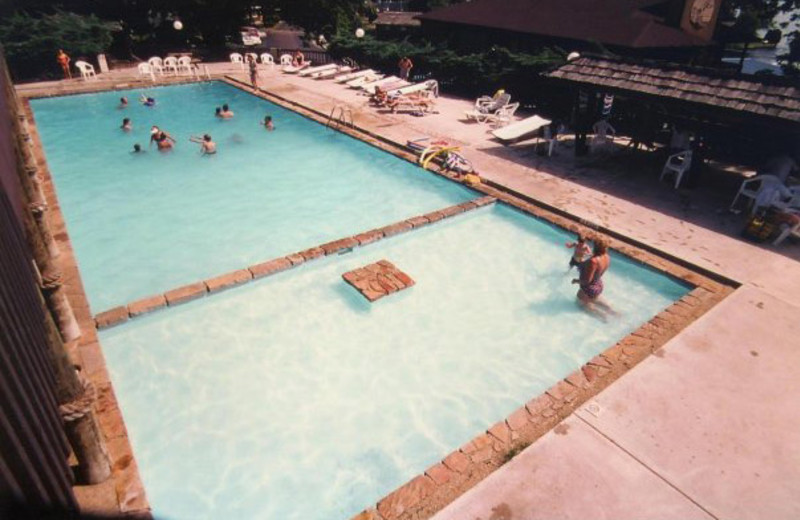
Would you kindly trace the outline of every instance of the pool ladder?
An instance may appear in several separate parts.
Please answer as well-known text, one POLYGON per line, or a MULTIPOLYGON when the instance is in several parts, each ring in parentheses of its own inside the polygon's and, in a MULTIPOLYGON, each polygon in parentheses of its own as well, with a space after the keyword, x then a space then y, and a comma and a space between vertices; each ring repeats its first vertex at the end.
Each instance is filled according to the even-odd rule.
POLYGON ((349 106, 341 104, 337 104, 332 109, 325 127, 335 129, 341 126, 348 126, 353 129, 354 125, 352 110, 349 106))

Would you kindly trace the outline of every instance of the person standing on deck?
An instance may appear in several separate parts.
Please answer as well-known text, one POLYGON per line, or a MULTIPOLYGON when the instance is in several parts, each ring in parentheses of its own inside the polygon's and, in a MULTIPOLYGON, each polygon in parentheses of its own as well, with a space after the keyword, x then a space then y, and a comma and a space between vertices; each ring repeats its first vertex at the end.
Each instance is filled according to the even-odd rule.
POLYGON ((399 70, 399 74, 400 78, 404 80, 408 80, 410 76, 410 72, 413 67, 413 62, 405 55, 398 63, 399 70))
POLYGON ((248 64, 251 84, 254 89, 258 89, 258 74, 257 65, 256 61, 253 56, 248 56, 248 64))
POLYGON ((57 60, 62 69, 64 75, 64 79, 71 79, 72 77, 70 68, 70 64, 71 58, 60 48, 57 54, 57 60))

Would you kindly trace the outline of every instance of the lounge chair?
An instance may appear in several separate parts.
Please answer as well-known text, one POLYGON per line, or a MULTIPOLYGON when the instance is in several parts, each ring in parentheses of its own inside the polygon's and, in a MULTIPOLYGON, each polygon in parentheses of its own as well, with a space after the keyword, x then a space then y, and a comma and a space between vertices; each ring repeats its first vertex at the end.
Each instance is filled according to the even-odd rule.
POLYGON ((435 102, 433 98, 423 94, 413 94, 409 95, 402 95, 389 98, 385 104, 393 113, 410 111, 417 113, 430 113, 435 106, 435 102))
POLYGON ((357 71, 351 72, 334 78, 334 81, 338 83, 343 83, 351 81, 365 76, 378 74, 375 70, 371 69, 363 69, 357 71))
POLYGON ((493 97, 483 96, 476 100, 474 108, 469 112, 487 113, 491 113, 495 112, 506 105, 510 103, 511 95, 499 90, 493 97))
POLYGON ((510 123, 516 111, 519 107, 521 103, 511 103, 502 107, 494 113, 487 115, 484 121, 491 124, 496 128, 506 125, 510 123))
POLYGON ((492 135, 504 143, 508 143, 524 139, 524 138, 531 137, 543 127, 548 125, 552 122, 537 115, 535 115, 522 120, 497 129, 492 130, 492 135))
POLYGON ((283 66, 282 71, 289 74, 296 74, 305 69, 309 68, 311 65, 311 61, 304 61, 303 64, 297 66, 289 65, 283 66))
POLYGON ((428 91, 432 93, 434 97, 438 97, 439 90, 438 87, 438 83, 434 80, 427 80, 420 83, 410 85, 396 89, 387 91, 388 96, 399 95, 405 95, 420 92, 428 91))
POLYGON ((379 79, 363 83, 356 88, 364 89, 368 94, 373 94, 377 85, 383 87, 390 84, 394 84, 399 81, 403 81, 399 77, 395 76, 388 76, 379 79))
POLYGON ((302 71, 298 73, 298 76, 308 76, 316 72, 318 72, 333 69, 337 69, 339 66, 333 63, 322 65, 314 67, 309 67, 302 71))
POLYGON ((325 79, 335 77, 349 72, 353 70, 353 68, 349 66, 340 66, 335 69, 331 69, 314 73, 309 76, 315 79, 325 79))
MULTIPOLYGON (((467 121, 472 120, 482 123, 497 120, 507 113, 507 108, 509 104, 503 102, 502 104, 498 103, 499 107, 495 109, 485 111, 474 109, 469 111, 465 111, 464 115, 467 121)), ((519 104, 520 103, 516 103, 515 111, 519 104)), ((502 102, 505 100, 498 100, 502 102)))

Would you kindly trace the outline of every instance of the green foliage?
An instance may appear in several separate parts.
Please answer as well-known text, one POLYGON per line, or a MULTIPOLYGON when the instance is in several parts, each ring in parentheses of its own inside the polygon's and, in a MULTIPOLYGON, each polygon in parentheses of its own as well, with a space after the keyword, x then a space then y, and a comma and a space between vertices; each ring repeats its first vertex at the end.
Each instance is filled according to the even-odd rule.
POLYGON ((564 56, 547 47, 535 54, 512 52, 502 47, 495 47, 479 53, 459 54, 442 44, 435 45, 428 42, 415 44, 406 40, 398 42, 378 40, 368 37, 358 40, 346 34, 333 39, 329 52, 337 58, 349 57, 357 61, 388 72, 396 72, 398 60, 407 55, 414 63, 413 75, 431 76, 453 93, 470 94, 492 92, 498 88, 503 88, 518 95, 530 89, 530 84, 541 72, 564 62, 564 56))
POLYGON ((273 0, 274 4, 280 9, 280 15, 283 20, 291 24, 304 28, 308 33, 325 35, 329 38, 337 34, 351 33, 360 25, 363 18, 374 17, 374 9, 369 3, 362 0, 273 0))
POLYGON ((17 12, 4 20, 0 26, 0 36, 10 68, 17 78, 29 78, 41 76, 55 76, 60 75, 61 70, 55 59, 58 50, 63 49, 75 59, 82 56, 89 57, 105 52, 110 46, 115 25, 101 20, 93 15, 83 15, 57 10, 53 13, 35 17, 22 12, 17 12))

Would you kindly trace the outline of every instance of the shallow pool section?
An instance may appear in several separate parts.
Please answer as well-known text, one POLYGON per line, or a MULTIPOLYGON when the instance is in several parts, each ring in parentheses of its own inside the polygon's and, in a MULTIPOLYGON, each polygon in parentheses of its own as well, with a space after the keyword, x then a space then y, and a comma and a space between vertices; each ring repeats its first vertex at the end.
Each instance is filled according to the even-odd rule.
POLYGON ((391 155, 226 84, 211 82, 189 85, 154 88, 145 92, 157 99, 157 106, 148 109, 136 101, 142 91, 121 91, 35 100, 31 103, 90 303, 94 313, 144 297, 217 275, 474 198, 472 192, 391 155), (150 126, 158 125, 177 139, 175 150, 163 154, 148 145, 150 126), (209 133, 218 145, 218 154, 208 157, 199 155, 199 145, 189 142, 189 136, 209 133), (231 121, 214 118, 214 108, 227 102, 236 115, 231 121), (266 114, 272 115, 276 129, 269 133, 260 123, 266 114), (123 117, 133 120, 133 132, 124 132, 120 128, 123 117), (129 108, 117 109, 119 97, 128 96, 129 108), (146 152, 133 155, 133 143, 140 143, 146 152))
POLYGON ((369 506, 564 377, 689 291, 687 287, 631 261, 615 255, 606 278, 606 299, 623 315, 606 324, 578 310, 567 267, 570 253, 563 245, 569 234, 502 205, 472 212, 338 256, 328 257, 227 292, 153 314, 99 333, 155 517, 169 519, 346 519, 369 506), (340 278, 344 272, 383 259, 389 260, 417 281, 413 287, 370 304, 340 278))

